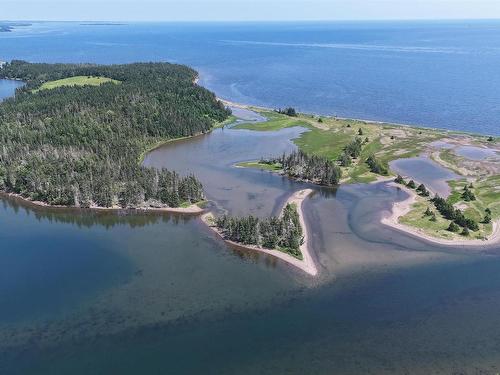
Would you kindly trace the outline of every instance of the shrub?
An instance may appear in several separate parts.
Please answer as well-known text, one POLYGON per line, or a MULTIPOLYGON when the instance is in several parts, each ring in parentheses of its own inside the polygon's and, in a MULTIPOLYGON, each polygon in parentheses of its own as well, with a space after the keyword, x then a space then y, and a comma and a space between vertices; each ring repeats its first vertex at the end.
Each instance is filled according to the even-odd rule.
POLYGON ((430 195, 428 191, 425 186, 426 185, 420 184, 417 188, 416 190, 423 196, 428 196, 430 195))
POLYGON ((340 165, 344 167, 349 167, 352 163, 351 157, 345 152, 343 152, 339 158, 340 165))
POLYGON ((388 168, 379 160, 373 155, 370 155, 366 161, 370 168, 370 171, 377 174, 383 175, 387 175, 388 173, 388 168))
POLYGON ((466 186, 465 186, 464 190, 461 196, 463 200, 467 202, 476 200, 476 198, 472 191, 466 186))
POLYGON ((277 110, 278 113, 288 115, 286 116, 295 117, 297 116, 297 114, 296 110, 292 107, 287 107, 289 108, 281 109, 281 108, 277 110))
POLYGON ((399 184, 401 184, 405 185, 406 183, 402 176, 400 175, 398 175, 394 181, 399 184))

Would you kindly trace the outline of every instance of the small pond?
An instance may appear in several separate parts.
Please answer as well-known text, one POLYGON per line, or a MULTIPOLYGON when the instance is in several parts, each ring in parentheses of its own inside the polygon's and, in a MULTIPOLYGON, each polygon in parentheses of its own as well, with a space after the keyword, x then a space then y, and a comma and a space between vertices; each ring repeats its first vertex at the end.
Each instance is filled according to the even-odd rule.
POLYGON ((459 175, 441 166, 435 162, 425 157, 416 157, 412 158, 400 159, 390 162, 390 168, 395 172, 405 177, 413 179, 420 183, 423 183, 427 188, 443 197, 447 197, 452 192, 447 182, 447 181, 460 179, 459 175))

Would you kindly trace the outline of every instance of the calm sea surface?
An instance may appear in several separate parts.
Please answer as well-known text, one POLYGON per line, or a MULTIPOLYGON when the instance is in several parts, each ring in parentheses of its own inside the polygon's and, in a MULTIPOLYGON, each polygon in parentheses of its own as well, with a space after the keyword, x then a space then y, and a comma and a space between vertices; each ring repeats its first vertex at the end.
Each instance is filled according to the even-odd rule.
POLYGON ((48 62, 83 62, 116 63, 143 61, 169 61, 191 65, 201 72, 201 83, 214 91, 221 97, 235 101, 272 107, 293 106, 303 111, 376 120, 424 125, 449 129, 500 135, 500 74, 498 68, 500 57, 500 21, 462 21, 456 22, 298 23, 253 23, 191 24, 187 23, 106 25, 92 26, 75 23, 36 23, 32 27, 18 28, 14 33, 0 33, 0 60, 20 59, 48 62))
MULTIPOLYGON (((494 373, 500 372, 500 258, 495 255, 500 249, 490 248, 485 254, 431 245, 378 224, 394 200, 406 199, 405 193, 381 183, 319 190, 305 204, 306 218, 321 275, 314 280, 269 257, 230 249, 203 226, 198 219, 171 215, 109 213, 31 208, 11 199, 0 200, 0 374, 7 374, 360 374, 409 374, 494 373)), ((116 62, 169 59, 201 68, 205 84, 224 97, 258 104, 275 105, 293 104, 302 109, 339 113, 344 105, 349 116, 369 117, 395 121, 445 125, 489 133, 495 129, 493 104, 487 112, 485 102, 495 99, 493 68, 486 63, 496 52, 489 47, 497 31, 495 24, 349 24, 185 25, 139 24, 120 26, 89 26, 47 23, 0 36, 0 59, 22 58, 30 60, 116 62), (472 76, 466 52, 489 51, 474 63, 492 71, 492 77, 472 76), (466 83, 469 91, 484 78, 483 101, 466 90, 451 88, 466 83), (438 110, 439 95, 448 101, 455 95, 459 104, 438 110), (470 116, 481 118, 480 129, 466 128, 473 123, 470 116), (456 73, 457 81, 444 82, 445 76, 456 73), (367 89, 378 81, 380 92, 367 89), (430 107, 416 105, 415 100, 427 101, 430 107), (353 76, 354 64, 364 67, 353 76), (390 94, 402 99, 391 103, 390 94), (419 71, 419 80, 408 73, 419 71), (429 76, 431 70, 440 85, 429 76), (332 76, 320 71, 328 68, 332 76)), ((237 161, 279 154, 295 148, 291 140, 305 129, 295 128, 266 133, 224 128, 210 134, 162 147, 149 154, 144 164, 195 173, 202 181, 215 210, 243 214, 268 215, 276 212, 287 195, 307 185, 265 172, 232 167, 237 161)), ((16 84, 0 80, 0 98, 12 93, 16 84)))

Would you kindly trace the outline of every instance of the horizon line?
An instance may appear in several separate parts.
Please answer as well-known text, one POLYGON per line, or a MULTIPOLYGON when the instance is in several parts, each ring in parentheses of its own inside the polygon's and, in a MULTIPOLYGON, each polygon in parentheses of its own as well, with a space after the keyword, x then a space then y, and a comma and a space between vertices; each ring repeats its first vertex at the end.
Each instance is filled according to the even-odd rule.
POLYGON ((271 19, 267 20, 257 19, 252 19, 246 20, 238 19, 228 20, 230 19, 210 20, 192 20, 188 19, 182 20, 128 20, 99 20, 83 19, 79 20, 57 19, 2 19, 0 22, 41 22, 60 22, 75 23, 80 22, 103 23, 187 23, 265 23, 270 23, 281 22, 285 23, 292 22, 385 22, 389 21, 396 22, 436 21, 500 21, 500 17, 496 18, 393 18, 339 19, 271 19))

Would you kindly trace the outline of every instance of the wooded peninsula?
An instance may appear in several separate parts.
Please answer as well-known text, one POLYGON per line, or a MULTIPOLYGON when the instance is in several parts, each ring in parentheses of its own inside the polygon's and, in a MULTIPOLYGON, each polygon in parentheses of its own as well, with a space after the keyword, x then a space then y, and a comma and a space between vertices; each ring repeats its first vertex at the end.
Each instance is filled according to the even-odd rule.
POLYGON ((124 208, 175 207, 192 204, 203 199, 202 184, 193 176, 180 177, 175 171, 151 169, 140 165, 143 154, 156 145, 169 140, 207 132, 230 116, 230 111, 209 91, 195 84, 197 72, 185 66, 166 63, 144 63, 106 66, 83 64, 34 64, 21 61, 11 61, 0 68, 0 78, 22 80, 26 84, 17 91, 15 96, 0 103, 0 191, 15 194, 29 200, 54 205, 84 207, 120 207, 124 208))

